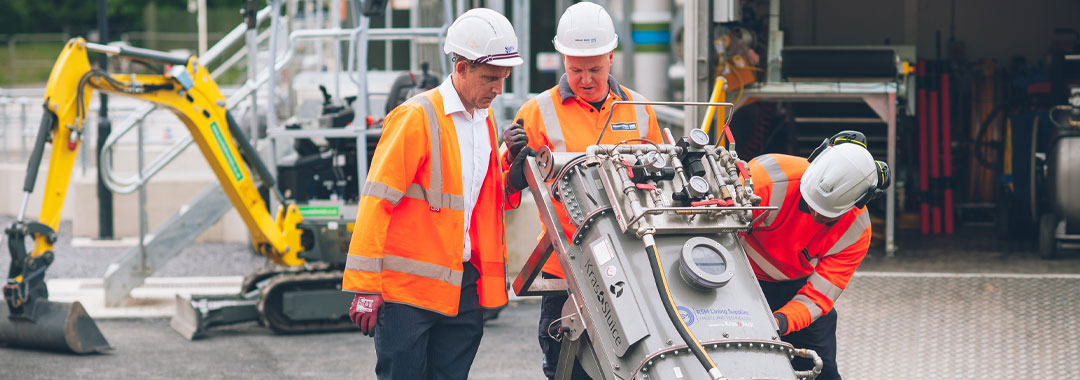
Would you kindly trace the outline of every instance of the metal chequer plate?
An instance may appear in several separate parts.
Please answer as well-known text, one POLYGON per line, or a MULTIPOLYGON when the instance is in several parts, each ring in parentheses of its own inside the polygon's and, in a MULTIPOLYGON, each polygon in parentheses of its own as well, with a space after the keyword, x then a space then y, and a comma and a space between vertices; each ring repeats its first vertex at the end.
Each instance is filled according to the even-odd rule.
POLYGON ((1077 329, 1080 310, 1080 275, 1043 275, 857 272, 838 303, 838 364, 844 379, 1057 379, 1076 378, 1080 372, 1080 361, 1076 357, 1075 343, 1080 337, 1077 329))

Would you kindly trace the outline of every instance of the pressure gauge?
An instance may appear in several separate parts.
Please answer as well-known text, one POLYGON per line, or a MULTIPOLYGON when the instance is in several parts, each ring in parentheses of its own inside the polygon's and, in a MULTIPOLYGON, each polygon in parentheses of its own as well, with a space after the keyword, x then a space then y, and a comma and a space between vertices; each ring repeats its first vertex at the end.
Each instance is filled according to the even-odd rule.
POLYGON ((716 241, 703 237, 694 237, 687 241, 683 246, 681 257, 680 270, 681 277, 690 285, 701 290, 715 289, 726 285, 732 277, 733 273, 729 266, 734 264, 731 253, 716 241))
POLYGON ((709 193, 710 187, 708 181, 704 177, 698 176, 692 176, 688 181, 686 188, 689 195, 694 198, 700 198, 709 193))
POLYGON ((658 173, 662 171, 667 165, 667 160, 664 155, 654 151, 649 151, 645 156, 644 160, 645 166, 645 170, 651 173, 658 173))
POLYGON ((708 133, 700 129, 695 128, 691 130, 689 134, 689 138, 690 146, 696 149, 700 149, 709 144, 710 139, 708 133))

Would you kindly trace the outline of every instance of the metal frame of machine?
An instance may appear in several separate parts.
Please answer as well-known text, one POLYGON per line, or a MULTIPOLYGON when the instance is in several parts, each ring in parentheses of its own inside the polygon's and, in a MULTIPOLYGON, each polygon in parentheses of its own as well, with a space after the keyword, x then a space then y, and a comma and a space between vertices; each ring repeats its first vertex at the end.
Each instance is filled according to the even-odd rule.
MULTIPOLYGON (((557 334, 562 343, 556 379, 567 379, 575 360, 594 378, 609 379, 689 378, 771 378, 780 379, 813 378, 820 370, 820 359, 813 351, 797 349, 778 339, 777 327, 737 236, 750 229, 754 221, 753 212, 775 210, 761 205, 743 163, 730 147, 713 146, 704 131, 697 129, 676 142, 666 130, 667 143, 593 145, 584 153, 553 153, 544 149, 528 160, 527 179, 547 231, 512 284, 518 296, 570 293, 557 334), (553 252, 564 269, 566 280, 538 278, 541 266, 553 252), (554 206, 554 197, 559 200, 578 229, 569 241, 564 237, 554 206), (794 371, 789 360, 795 355, 814 359, 818 365, 811 371, 794 371)), ((733 108, 729 103, 667 102, 620 102, 613 104, 705 105, 733 108)))
MULTIPOLYGON (((1080 173, 1076 172, 1075 162, 1080 161, 1080 86, 1071 88, 1068 105, 1055 106, 1049 113, 1049 118, 1056 128, 1046 156, 1046 166, 1043 171, 1048 180, 1048 188, 1050 209, 1039 218, 1039 249, 1041 257, 1045 259, 1055 258, 1066 245, 1073 246, 1080 244, 1080 206, 1076 189, 1080 188, 1080 173)), ((1076 55, 1074 59, 1080 60, 1080 56, 1076 55)))

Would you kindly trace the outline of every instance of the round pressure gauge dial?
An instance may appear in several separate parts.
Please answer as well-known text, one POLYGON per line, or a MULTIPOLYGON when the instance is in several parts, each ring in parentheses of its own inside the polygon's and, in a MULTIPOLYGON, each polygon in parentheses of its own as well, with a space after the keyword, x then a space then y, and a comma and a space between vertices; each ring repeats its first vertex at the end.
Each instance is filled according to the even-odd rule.
POLYGON ((654 151, 653 151, 646 154, 644 160, 645 164, 646 164, 645 168, 648 172, 655 173, 662 171, 667 165, 667 160, 665 156, 654 151))
POLYGON ((689 136, 689 141, 690 145, 694 148, 699 149, 709 144, 710 139, 708 133, 700 129, 694 128, 696 129, 691 130, 689 136))
POLYGON ((714 240, 703 237, 694 237, 687 241, 683 246, 680 269, 681 276, 687 283, 696 288, 705 290, 718 288, 727 284, 734 274, 728 267, 732 256, 727 249, 714 240))
POLYGON ((698 176, 692 176, 688 181, 687 188, 688 194, 692 197, 696 198, 700 198, 705 195, 709 193, 710 187, 708 181, 704 177, 698 176))

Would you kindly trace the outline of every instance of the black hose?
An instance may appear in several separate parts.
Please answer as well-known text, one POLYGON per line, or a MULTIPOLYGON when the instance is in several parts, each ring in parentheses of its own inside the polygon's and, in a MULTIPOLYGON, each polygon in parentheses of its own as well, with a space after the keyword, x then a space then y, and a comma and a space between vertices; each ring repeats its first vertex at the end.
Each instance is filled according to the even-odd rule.
POLYGON ((258 178, 262 185, 273 190, 280 201, 284 202, 285 199, 280 190, 276 185, 275 181, 269 170, 259 156, 257 151, 251 144, 229 111, 226 111, 226 120, 228 128, 239 151, 242 157, 258 178))
POLYGON ((695 356, 710 375, 716 370, 717 366, 704 350, 700 343, 692 334, 678 313, 674 304, 659 255, 655 244, 649 244, 646 248, 653 274, 653 278, 660 293, 664 308, 679 334, 686 343, 689 349, 695 356))
POLYGON ((38 132, 28 165, 26 177, 25 177, 23 190, 28 193, 33 192, 41 161, 44 151, 45 145, 49 140, 52 130, 56 125, 58 118, 53 112, 46 108, 42 117, 38 132))

